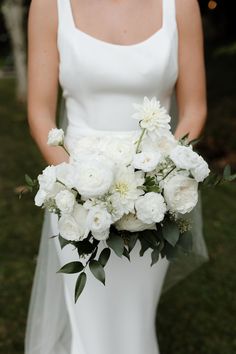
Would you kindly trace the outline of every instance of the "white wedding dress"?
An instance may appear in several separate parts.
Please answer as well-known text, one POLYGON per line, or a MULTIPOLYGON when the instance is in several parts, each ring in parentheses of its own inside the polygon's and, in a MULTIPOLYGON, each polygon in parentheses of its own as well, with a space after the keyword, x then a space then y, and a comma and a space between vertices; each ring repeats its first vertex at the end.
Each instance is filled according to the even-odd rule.
MULTIPOLYGON (((113 252, 105 269, 106 275, 106 286, 96 280, 91 273, 87 271, 88 278, 85 288, 75 305, 74 300, 74 289, 77 276, 56 274, 57 270, 66 263, 73 260, 78 260, 78 256, 72 247, 68 246, 61 251, 58 238, 50 239, 49 237, 57 234, 57 220, 55 215, 46 213, 30 305, 26 337, 25 354, 159 354, 155 328, 156 309, 169 263, 166 259, 161 259, 154 266, 150 268, 151 259, 149 249, 143 257, 139 256, 140 245, 139 241, 131 253, 131 263, 125 258, 120 259, 113 252)), ((175 0, 162 0, 162 27, 147 39, 136 44, 126 45, 112 44, 96 38, 78 29, 75 25, 70 0, 57 0, 59 21, 58 34, 58 47, 60 58, 59 77, 65 101, 68 124, 66 135, 66 141, 69 147, 81 136, 90 134, 124 136, 138 129, 138 122, 130 117, 134 110, 132 103, 142 103, 144 96, 156 96, 169 111, 172 93, 178 76, 178 37, 175 13, 175 0)))

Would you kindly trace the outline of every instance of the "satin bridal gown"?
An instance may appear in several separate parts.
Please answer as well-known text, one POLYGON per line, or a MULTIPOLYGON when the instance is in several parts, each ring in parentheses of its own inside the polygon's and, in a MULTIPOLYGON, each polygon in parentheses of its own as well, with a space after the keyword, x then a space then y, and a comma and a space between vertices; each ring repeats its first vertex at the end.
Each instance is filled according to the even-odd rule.
MULTIPOLYGON (((26 335, 26 354, 158 354, 159 350, 155 327, 155 315, 165 276, 170 262, 163 258, 151 268, 150 249, 143 257, 139 257, 140 243, 137 243, 131 254, 131 263, 125 258, 120 259, 112 252, 111 257, 106 267, 106 287, 94 278, 89 269, 86 287, 75 305, 74 300, 74 287, 77 276, 56 274, 57 270, 67 262, 79 259, 77 254, 70 245, 61 250, 57 238, 51 239, 49 237, 58 233, 56 216, 46 213, 44 221, 41 243, 31 298, 26 335)), ((58 10, 58 34, 57 41, 60 58, 59 73, 60 84, 62 88, 68 122, 66 133, 66 142, 69 148, 81 135, 104 135, 127 136, 138 128, 138 122, 130 117, 134 110, 132 103, 142 103, 144 96, 156 96, 169 111, 171 98, 178 74, 178 37, 175 10, 175 0, 162 0, 162 27, 147 39, 136 44, 126 45, 113 44, 93 37, 77 28, 74 21, 70 0, 57 0, 58 10)))

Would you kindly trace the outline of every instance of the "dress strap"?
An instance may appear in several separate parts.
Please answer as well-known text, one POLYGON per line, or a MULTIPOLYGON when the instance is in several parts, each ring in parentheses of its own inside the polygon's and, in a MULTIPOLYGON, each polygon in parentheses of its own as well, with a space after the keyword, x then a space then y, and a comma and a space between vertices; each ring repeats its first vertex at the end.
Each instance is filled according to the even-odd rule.
POLYGON ((64 32, 67 29, 72 28, 74 27, 74 23, 73 18, 71 5, 70 0, 57 0, 58 18, 58 24, 59 28, 63 28, 64 32))
POLYGON ((167 29, 175 29, 177 24, 176 17, 176 0, 162 0, 163 2, 163 24, 167 29))

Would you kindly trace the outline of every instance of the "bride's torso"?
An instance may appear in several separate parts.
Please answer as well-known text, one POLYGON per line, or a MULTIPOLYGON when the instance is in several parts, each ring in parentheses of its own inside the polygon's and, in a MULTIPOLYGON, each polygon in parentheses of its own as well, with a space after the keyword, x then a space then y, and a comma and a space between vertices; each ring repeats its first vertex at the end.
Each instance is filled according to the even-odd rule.
POLYGON ((65 100, 68 122, 67 135, 72 137, 89 132, 100 131, 113 131, 117 132, 130 131, 138 129, 138 122, 130 117, 134 110, 132 103, 141 103, 144 96, 156 96, 167 109, 169 109, 172 92, 178 76, 178 35, 175 12, 175 0, 162 0, 162 27, 145 40, 135 44, 126 45, 114 44, 96 38, 79 29, 75 24, 71 5, 69 0, 58 0, 58 33, 57 42, 59 53, 59 80, 65 100))

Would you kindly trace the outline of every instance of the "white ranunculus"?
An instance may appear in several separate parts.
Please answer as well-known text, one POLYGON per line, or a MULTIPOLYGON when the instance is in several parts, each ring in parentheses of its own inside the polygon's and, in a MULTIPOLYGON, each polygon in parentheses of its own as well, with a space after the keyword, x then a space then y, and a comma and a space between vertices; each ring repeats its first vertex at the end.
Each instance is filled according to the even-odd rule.
POLYGON ((71 215, 63 214, 58 223, 59 232, 62 237, 70 241, 80 241, 87 237, 86 230, 86 226, 87 210, 82 206, 78 204, 77 203, 74 207, 74 211, 71 215))
POLYGON ((123 217, 115 223, 115 228, 116 226, 117 230, 125 230, 131 232, 136 232, 145 230, 150 229, 156 229, 155 223, 150 224, 146 224, 144 223, 136 217, 136 215, 132 213, 130 213, 126 215, 123 215, 123 217))
POLYGON ((176 212, 183 214, 190 212, 196 205, 198 200, 198 183, 192 178, 185 176, 182 174, 177 174, 171 178, 165 183, 164 188, 164 197, 168 207, 171 211, 176 212))
POLYGON ((110 225, 112 224, 112 220, 111 216, 105 208, 101 208, 100 206, 95 206, 90 209, 88 213, 86 225, 87 225, 87 230, 90 230, 94 238, 98 240, 104 240, 108 238, 109 237, 109 233, 110 225))
POLYGON ((61 129, 54 128, 50 130, 48 134, 48 139, 47 144, 51 146, 60 146, 64 144, 64 131, 61 129))
POLYGON ((56 182, 56 170, 54 165, 46 167, 38 177, 39 184, 41 189, 42 189, 45 191, 50 191, 53 189, 56 182))
POLYGON ((190 171, 193 176, 197 182, 201 182, 209 175, 210 171, 210 170, 206 161, 200 156, 199 157, 197 166, 191 169, 190 171))
POLYGON ((122 215, 125 213, 134 212, 134 201, 144 192, 140 187, 143 185, 144 181, 143 173, 140 171, 135 172, 132 166, 127 167, 121 166, 116 172, 114 182, 110 190, 111 194, 110 200, 113 206, 117 211, 118 215, 122 215))
POLYGON ((135 167, 133 168, 139 169, 145 172, 150 172, 154 170, 159 162, 160 162, 161 156, 162 155, 158 152, 149 151, 145 152, 144 151, 134 155, 132 165, 135 167))
POLYGON ((142 151, 158 151, 161 155, 164 158, 170 154, 173 149, 177 146, 178 142, 170 131, 166 131, 165 133, 160 136, 155 136, 155 140, 151 140, 148 136, 143 139, 142 146, 142 151))
POLYGON ((199 161, 199 156, 197 153, 193 151, 192 146, 186 146, 178 145, 171 151, 170 156, 171 159, 175 164, 177 168, 189 170, 196 167, 198 165, 199 161))
POLYGON ((104 137, 103 144, 103 151, 104 155, 111 159, 114 163, 119 165, 121 164, 125 165, 129 165, 131 163, 133 156, 135 152, 135 147, 132 141, 126 138, 120 138, 109 136, 111 137, 104 137))
POLYGON ((80 194, 85 198, 90 198, 102 196, 104 194, 108 191, 113 181, 114 177, 114 168, 110 161, 105 158, 97 156, 96 158, 92 155, 93 156, 88 156, 81 160, 78 164, 76 169, 75 182, 75 186, 80 194))
POLYGON ((145 96, 142 104, 133 103, 134 108, 138 111, 132 115, 133 118, 139 120, 141 128, 146 129, 148 130, 146 131, 154 131, 160 129, 165 129, 169 130, 170 129, 170 125, 169 124, 171 119, 165 108, 161 106, 160 101, 157 101, 156 97, 152 97, 151 101, 145 96))
POLYGON ((75 194, 68 190, 63 190, 58 193, 55 198, 56 205, 62 213, 63 213, 67 214, 72 212, 74 207, 75 201, 75 194))
POLYGON ((161 222, 164 218, 167 208, 163 197, 161 194, 153 192, 148 192, 150 193, 146 193, 144 196, 140 196, 136 201, 135 204, 136 214, 139 220, 140 220, 145 223, 150 224, 154 222, 157 223, 161 222))
POLYGON ((64 163, 59 164, 55 166, 56 172, 56 178, 65 185, 65 186, 69 188, 73 188, 75 183, 75 177, 74 179, 75 174, 75 170, 74 166, 68 163, 62 162, 64 163))

